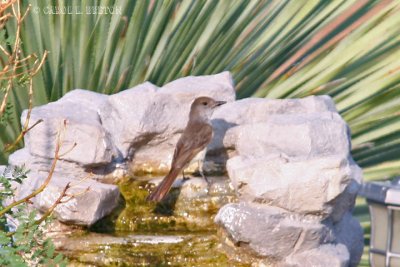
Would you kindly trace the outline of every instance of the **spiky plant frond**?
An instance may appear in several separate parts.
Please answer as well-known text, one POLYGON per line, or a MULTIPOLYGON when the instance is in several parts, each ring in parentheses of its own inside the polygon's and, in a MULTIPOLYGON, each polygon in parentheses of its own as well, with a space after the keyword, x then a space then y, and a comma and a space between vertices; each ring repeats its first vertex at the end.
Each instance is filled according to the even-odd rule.
MULTIPOLYGON (((210 74, 228 70, 232 72, 237 85, 237 93, 240 98, 252 96, 277 98, 302 97, 311 94, 330 94, 335 100, 338 108, 351 127, 353 136, 353 154, 358 163, 363 166, 366 178, 381 178, 400 173, 400 123, 398 110, 400 105, 400 48, 400 5, 398 1, 305 1, 253 1, 249 0, 221 1, 214 0, 118 1, 34 1, 30 1, 33 13, 26 18, 21 34, 23 53, 27 54, 48 50, 50 54, 41 72, 34 80, 36 106, 55 100, 74 88, 83 88, 109 94, 131 87, 146 80, 162 85, 181 76, 210 74), (87 14, 87 8, 95 6, 113 7, 108 14, 87 14), (73 14, 55 14, 58 7, 74 7, 73 14)), ((16 119, 27 103, 27 94, 21 90, 15 90, 12 102, 16 119)), ((4 144, 18 133, 19 121, 15 119, 7 129, 1 129, 1 139, 4 144)))

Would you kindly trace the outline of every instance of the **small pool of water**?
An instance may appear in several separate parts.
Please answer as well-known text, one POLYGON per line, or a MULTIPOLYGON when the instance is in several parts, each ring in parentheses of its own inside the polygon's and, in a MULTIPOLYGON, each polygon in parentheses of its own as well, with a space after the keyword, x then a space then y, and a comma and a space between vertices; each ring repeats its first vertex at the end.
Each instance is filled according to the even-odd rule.
POLYGON ((120 232, 113 234, 108 234, 88 233, 78 236, 68 238, 68 242, 65 242, 62 248, 63 253, 70 258, 70 264, 74 266, 239 266, 250 266, 228 258, 222 249, 217 236, 214 232, 194 233, 178 233, 166 235, 156 234, 142 234, 124 233, 120 232))
POLYGON ((227 177, 209 177, 211 184, 204 184, 203 180, 196 178, 184 182, 183 186, 171 190, 166 200, 160 203, 150 203, 144 200, 154 185, 150 184, 148 179, 128 178, 121 181, 119 185, 122 196, 121 205, 113 214, 93 226, 90 230, 75 232, 56 240, 59 250, 69 258, 71 266, 250 266, 232 257, 228 257, 217 234, 217 228, 213 221, 215 215, 224 204, 236 201, 235 195, 230 186, 227 177))

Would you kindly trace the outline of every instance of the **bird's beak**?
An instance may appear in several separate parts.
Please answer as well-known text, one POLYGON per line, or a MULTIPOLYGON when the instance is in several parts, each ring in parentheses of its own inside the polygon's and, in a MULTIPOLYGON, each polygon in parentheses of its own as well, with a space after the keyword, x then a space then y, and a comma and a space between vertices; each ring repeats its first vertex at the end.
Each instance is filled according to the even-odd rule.
POLYGON ((215 107, 216 107, 220 106, 226 103, 226 101, 216 101, 215 103, 215 107))

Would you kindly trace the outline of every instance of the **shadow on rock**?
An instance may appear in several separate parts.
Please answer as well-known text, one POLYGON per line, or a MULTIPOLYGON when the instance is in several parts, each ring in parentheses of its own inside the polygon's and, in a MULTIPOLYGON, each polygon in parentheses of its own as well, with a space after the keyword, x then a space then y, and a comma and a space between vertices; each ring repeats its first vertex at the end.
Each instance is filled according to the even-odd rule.
POLYGON ((228 130, 238 125, 239 124, 227 122, 225 119, 213 119, 212 124, 214 131, 214 135, 213 139, 209 145, 207 149, 206 160, 205 171, 210 174, 211 173, 220 175, 226 173, 226 163, 229 158, 229 150, 233 150, 235 147, 225 147, 224 143, 224 139, 228 130), (209 166, 208 162, 212 162, 214 166, 209 166))

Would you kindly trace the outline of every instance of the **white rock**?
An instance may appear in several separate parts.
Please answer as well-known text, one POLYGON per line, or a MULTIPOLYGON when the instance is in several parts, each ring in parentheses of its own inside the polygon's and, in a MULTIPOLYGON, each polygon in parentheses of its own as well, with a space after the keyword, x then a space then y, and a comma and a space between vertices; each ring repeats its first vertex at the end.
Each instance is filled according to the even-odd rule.
POLYGON ((271 154, 281 154, 292 159, 304 159, 335 155, 340 155, 347 156, 350 152, 350 137, 347 125, 337 113, 325 112, 319 114, 315 113, 309 114, 285 115, 272 115, 267 118, 265 122, 259 123, 240 125, 229 130, 227 134, 227 147, 234 146, 239 154, 243 156, 260 157, 271 154), (233 146, 229 143, 233 141, 233 146))
POLYGON ((331 97, 326 95, 320 96, 310 96, 299 99, 278 99, 256 98, 248 98, 239 100, 231 103, 227 103, 214 113, 213 118, 216 119, 223 119, 230 123, 243 124, 254 123, 264 121, 271 115, 286 114, 304 114, 328 112, 337 112, 335 105, 331 97))
MULTIPOLYGON (((58 205, 54 212, 56 218, 60 221, 73 224, 82 225, 90 225, 107 215, 116 207, 119 199, 119 190, 117 186, 97 182, 92 179, 100 179, 105 177, 105 173, 97 174, 88 171, 84 168, 76 163, 60 160, 58 160, 52 177, 49 184, 42 193, 31 199, 35 207, 44 212, 50 208, 59 196, 67 183, 71 183, 71 187, 68 191, 68 194, 78 194, 71 201, 58 205), (85 192, 87 187, 91 187, 89 191, 85 192)), ((15 152, 9 156, 9 164, 13 166, 24 166, 29 171, 26 179, 20 184, 15 184, 16 191, 15 198, 20 199, 29 195, 41 186, 45 181, 49 174, 53 160, 31 155, 26 147, 15 152)))
POLYGON ((235 101, 235 92, 232 78, 229 72, 214 75, 182 78, 167 84, 160 88, 148 83, 143 84, 117 94, 110 96, 100 115, 104 126, 111 135, 123 158, 133 156, 133 162, 132 169, 138 172, 166 172, 169 168, 176 143, 187 123, 191 104, 196 97, 207 96, 224 101, 235 101))
POLYGON ((206 96, 211 97, 215 99, 231 102, 235 100, 235 95, 234 82, 230 72, 226 71, 221 73, 213 75, 197 76, 190 76, 181 78, 166 84, 160 89, 161 94, 162 93, 173 95, 180 99, 184 102, 191 102, 195 98, 202 96, 206 96))
POLYGON ((285 263, 279 266, 292 267, 301 267, 305 266, 320 267, 349 267, 349 253, 344 245, 340 244, 326 244, 317 248, 292 255, 287 258, 285 263))
POLYGON ((209 150, 216 150, 233 145, 232 141, 224 140, 226 131, 235 126, 261 122, 265 122, 269 119, 271 115, 289 115, 310 114, 315 113, 320 114, 326 112, 337 112, 333 100, 328 96, 311 96, 300 99, 276 99, 254 98, 248 98, 225 104, 213 113, 213 124, 215 131, 213 142, 209 145, 209 150))
MULTIPOLYGON (((97 182, 91 179, 79 180, 53 175, 50 182, 42 192, 32 199, 34 207, 45 213, 56 201, 60 197, 61 193, 67 184, 70 183, 71 188, 66 192, 70 195, 75 195, 71 200, 60 204, 55 208, 54 213, 55 217, 60 221, 67 223, 78 225, 83 225, 90 226, 108 214, 117 206, 119 198, 119 191, 117 186, 97 182)), ((21 198, 30 194, 40 187, 44 182, 47 176, 46 174, 32 171, 24 181, 22 185, 17 191, 17 197, 21 198)), ((69 200, 68 195, 62 200, 69 200)))
MULTIPOLYGON (((178 176, 174 181, 172 185, 171 184, 171 188, 181 188, 184 183, 185 182, 183 178, 181 178, 178 176)), ((162 181, 164 178, 164 176, 157 176, 149 181, 149 183, 154 184, 154 186, 158 186, 162 181)))
POLYGON ((145 126, 142 121, 149 106, 151 106, 154 100, 158 87, 148 82, 147 82, 110 96, 101 108, 100 113, 101 120, 105 129, 111 134, 113 142, 124 158, 127 157, 129 149, 133 145, 141 145, 141 143, 146 144, 152 135, 146 131, 145 126))
POLYGON ((192 199, 204 197, 208 195, 208 185, 204 178, 199 178, 195 177, 189 179, 183 183, 179 196, 179 198, 183 198, 192 199))
POLYGON ((281 260, 293 253, 315 248, 322 244, 333 241, 333 237, 330 230, 324 225, 315 221, 308 221, 292 213, 289 213, 279 208, 250 203, 242 203, 236 204, 228 204, 221 208, 215 218, 215 222, 223 227, 232 241, 240 246, 248 247, 260 256, 281 260))
MULTIPOLYGON (((66 131, 62 134, 62 146, 60 151, 60 155, 69 150, 69 152, 62 156, 63 159, 83 165, 89 166, 110 163, 116 152, 109 135, 103 128, 98 113, 98 109, 106 100, 107 96, 92 92, 77 89, 67 94, 58 101, 32 109, 29 125, 33 125, 38 119, 43 119, 43 122, 37 125, 26 134, 25 138, 26 144, 31 154, 46 158, 53 158, 55 149, 57 133, 61 130, 65 119, 67 123, 66 131), (73 146, 76 142, 76 147, 70 151, 73 146)), ((22 125, 24 123, 28 112, 25 110, 21 118, 22 125)))
MULTIPOLYGON (((48 173, 50 170, 54 159, 44 158, 36 156, 32 156, 27 148, 23 148, 16 151, 10 155, 8 161, 10 165, 17 166, 25 166, 26 169, 38 172, 48 173)), ((62 160, 58 160, 56 166, 56 172, 67 174, 75 174, 78 172, 83 170, 81 166, 76 163, 62 160)), ((76 177, 79 179, 83 177, 76 177)))
MULTIPOLYGON (((68 161, 62 160, 56 161, 55 174, 59 176, 69 177, 73 177, 77 180, 83 179, 89 177, 92 179, 99 180, 109 179, 121 177, 127 172, 119 167, 117 163, 114 163, 102 166, 90 167, 83 167, 76 163, 68 161)), ((43 158, 38 156, 32 156, 29 152, 27 148, 23 148, 12 153, 9 157, 9 164, 15 166, 25 166, 26 170, 34 171, 38 173, 47 174, 50 170, 53 163, 54 159, 43 158)))
POLYGON ((202 96, 208 96, 220 101, 224 101, 231 102, 235 100, 235 93, 233 81, 229 72, 224 72, 219 74, 213 75, 193 77, 194 76, 185 77, 169 83, 160 88, 152 104, 148 109, 143 120, 143 124, 146 125, 147 132, 151 132, 155 135, 149 143, 145 146, 135 149, 135 162, 152 162, 151 156, 157 165, 169 166, 171 161, 176 143, 187 123, 191 104, 195 98, 202 96))
POLYGON ((141 120, 143 127, 143 133, 137 137, 142 142, 131 143, 134 152, 132 169, 141 171, 154 172, 164 172, 168 170, 170 165, 176 144, 187 123, 190 106, 193 99, 186 101, 177 98, 176 96, 163 93, 159 93, 153 97, 152 101, 145 111, 144 115, 141 120))
POLYGON ((351 161, 346 158, 340 156, 336 156, 317 158, 301 161, 292 162, 279 155, 275 155, 275 157, 271 156, 253 158, 238 156, 232 158, 228 160, 227 167, 230 178, 240 200, 245 201, 262 203, 283 208, 296 213, 316 215, 325 218, 332 215, 335 221, 339 220, 347 210, 353 207, 355 198, 361 179, 361 169, 351 161), (342 194, 349 194, 344 198, 342 194))
POLYGON ((338 223, 334 224, 334 232, 336 239, 336 243, 346 246, 350 254, 350 258, 349 265, 351 267, 356 267, 360 261, 361 257, 363 253, 364 245, 363 229, 360 224, 360 223, 356 218, 352 217, 351 213, 348 211, 338 223))
MULTIPOLYGON (((52 179, 46 190, 33 199, 34 206, 45 212, 52 206, 67 183, 71 182, 73 186, 68 192, 77 195, 71 201, 59 205, 55 211, 56 217, 62 222, 85 225, 91 225, 112 211, 117 205, 119 194, 117 186, 98 183, 92 179, 97 179, 117 165, 126 166, 126 159, 133 160, 132 166, 134 171, 159 173, 168 171, 176 143, 186 124, 191 103, 196 97, 205 96, 229 102, 216 110, 213 116, 214 138, 208 149, 207 167, 227 163, 227 169, 233 186, 241 203, 225 205, 214 219, 234 243, 253 255, 289 266, 354 266, 358 263, 363 247, 361 226, 350 214, 361 179, 361 170, 352 159, 350 153, 350 137, 347 125, 338 114, 331 98, 327 96, 313 96, 302 99, 263 99, 253 98, 235 101, 235 92, 232 78, 229 71, 214 75, 182 78, 169 83, 160 88, 148 82, 110 96, 79 90, 72 91, 56 102, 33 109, 31 125, 38 119, 45 120, 26 135, 26 148, 13 153, 9 159, 11 165, 25 165, 31 171, 28 178, 18 189, 17 194, 21 197, 28 195, 42 184, 47 176, 54 156, 55 137, 64 119, 68 122, 61 154, 77 142, 77 147, 67 154, 58 162, 52 179), (93 177, 88 178, 88 172, 96 172, 93 177)), ((195 178, 188 181, 177 180, 173 186, 182 188, 176 203, 176 214, 181 214, 197 225, 210 225, 209 206, 203 199, 210 198, 221 206, 233 197, 229 185, 226 181, 209 185, 201 178, 195 178), (198 201, 189 206, 193 199, 198 201)), ((192 172, 198 167, 190 166, 192 172)))

